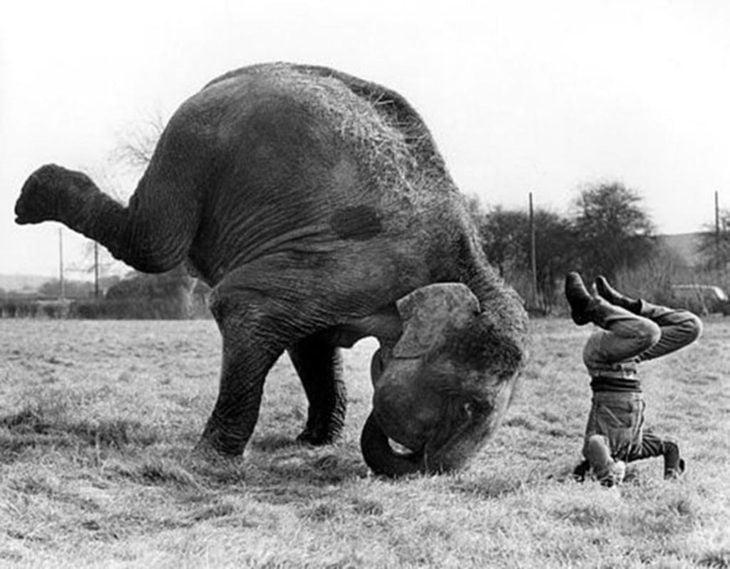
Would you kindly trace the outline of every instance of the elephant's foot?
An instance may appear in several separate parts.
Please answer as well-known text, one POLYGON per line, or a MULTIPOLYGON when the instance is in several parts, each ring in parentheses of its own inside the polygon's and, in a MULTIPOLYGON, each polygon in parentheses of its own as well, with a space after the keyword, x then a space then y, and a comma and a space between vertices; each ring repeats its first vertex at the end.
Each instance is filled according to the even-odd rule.
POLYGON ((308 426, 297 436, 296 441, 299 443, 314 446, 322 446, 331 444, 341 437, 343 426, 339 424, 335 425, 330 424, 322 426, 308 426))
POLYGON ((223 477, 232 481, 239 479, 242 475, 241 467, 243 466, 243 460, 242 455, 234 455, 222 453, 217 450, 205 439, 201 439, 192 450, 189 456, 192 468, 196 471, 209 474, 214 473, 216 477, 223 477))
POLYGON ((191 457, 213 463, 224 462, 233 463, 242 456, 240 454, 236 455, 222 452, 216 448, 208 438, 202 437, 191 451, 191 457))
POLYGON ((187 459, 187 467, 198 476, 226 484, 235 484, 244 483, 246 479, 246 467, 241 455, 222 454, 217 450, 205 439, 201 439, 192 450, 187 459))
POLYGON ((228 435, 215 425, 212 418, 206 427, 198 442, 193 449, 192 455, 211 462, 233 462, 239 459, 243 454, 245 446, 245 442, 238 437, 228 435))

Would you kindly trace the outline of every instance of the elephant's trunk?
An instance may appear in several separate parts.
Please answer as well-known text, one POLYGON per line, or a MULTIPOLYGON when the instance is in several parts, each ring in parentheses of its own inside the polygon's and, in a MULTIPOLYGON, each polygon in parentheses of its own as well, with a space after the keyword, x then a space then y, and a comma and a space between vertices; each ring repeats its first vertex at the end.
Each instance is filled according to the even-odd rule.
POLYGON ((416 452, 411 455, 402 455, 394 451, 389 444, 387 436, 377 423, 372 412, 366 421, 361 434, 361 448, 365 462, 375 474, 391 477, 398 477, 427 471, 422 452, 416 452))

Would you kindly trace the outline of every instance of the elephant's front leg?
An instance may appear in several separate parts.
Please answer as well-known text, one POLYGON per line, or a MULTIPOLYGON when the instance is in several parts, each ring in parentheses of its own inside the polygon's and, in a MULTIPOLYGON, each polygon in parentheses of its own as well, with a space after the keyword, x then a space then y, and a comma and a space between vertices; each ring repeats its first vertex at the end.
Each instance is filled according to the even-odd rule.
POLYGON ((211 309, 218 324, 223 338, 222 367, 218 399, 195 451, 205 454, 212 450, 224 456, 237 456, 242 454, 257 422, 265 378, 268 372, 283 351, 287 340, 277 331, 276 314, 258 294, 248 295, 240 293, 233 297, 227 298, 218 296, 212 303, 211 309))
POLYGON ((346 389, 342 377, 342 361, 339 349, 331 345, 324 334, 315 334, 299 342, 289 349, 289 355, 303 385, 309 403, 308 418, 305 428, 297 438, 298 441, 314 445, 321 445, 331 443, 340 435, 344 425, 346 410, 346 389))

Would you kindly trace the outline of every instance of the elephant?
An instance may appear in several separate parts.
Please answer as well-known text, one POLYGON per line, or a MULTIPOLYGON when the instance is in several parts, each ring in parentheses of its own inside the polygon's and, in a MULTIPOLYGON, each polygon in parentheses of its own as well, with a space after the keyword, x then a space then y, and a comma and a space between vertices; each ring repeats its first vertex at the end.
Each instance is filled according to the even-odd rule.
POLYGON ((527 356, 527 316, 521 299, 488 264, 471 215, 421 117, 401 95, 385 87, 324 67, 279 62, 247 66, 216 78, 183 103, 168 122, 128 205, 111 199, 83 173, 52 164, 40 167, 25 181, 15 207, 17 224, 57 221, 105 246, 117 258, 140 271, 157 274, 182 264, 212 287, 210 308, 222 336, 222 367, 217 400, 194 451, 208 458, 241 456, 256 425, 267 371, 287 351, 308 399, 308 419, 297 441, 315 446, 331 443, 343 430, 347 399, 340 352, 365 336, 375 336, 380 346, 372 357, 373 407, 360 435, 363 458, 374 474, 394 477, 412 473, 443 473, 464 468, 494 432, 507 409, 527 356))

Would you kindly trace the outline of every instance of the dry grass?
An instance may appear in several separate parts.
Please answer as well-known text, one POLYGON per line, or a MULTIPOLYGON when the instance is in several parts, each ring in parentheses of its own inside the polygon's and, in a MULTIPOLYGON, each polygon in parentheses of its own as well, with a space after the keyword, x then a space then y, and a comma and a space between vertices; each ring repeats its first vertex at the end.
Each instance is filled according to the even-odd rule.
POLYGON ((458 567, 631 568, 730 567, 729 417, 730 321, 708 321, 702 342, 682 353, 644 365, 649 424, 680 439, 691 470, 682 482, 661 481, 661 460, 636 462, 624 487, 612 489, 573 482, 568 474, 578 457, 590 395, 579 352, 588 332, 563 320, 535 321, 532 355, 518 398, 500 431, 467 473, 392 481, 371 477, 361 459, 358 444, 359 430, 369 409, 368 358, 375 344, 364 341, 346 354, 350 407, 345 436, 341 443, 320 449, 300 447, 292 442, 304 421, 306 409, 302 391, 286 357, 279 362, 268 380, 261 419, 242 462, 210 464, 193 461, 188 453, 200 433, 216 393, 220 341, 213 322, 105 322, 0 320, 0 565, 4 567, 458 567))
POLYGON ((287 63, 275 63, 248 67, 225 74, 211 83, 240 74, 254 75, 262 73, 284 93, 290 93, 323 123, 337 128, 343 143, 350 145, 358 164, 368 169, 370 177, 385 187, 396 187, 407 191, 409 184, 418 179, 422 169, 428 169, 433 160, 442 164, 429 133, 422 120, 397 94, 370 83, 324 68, 291 65, 287 63))

